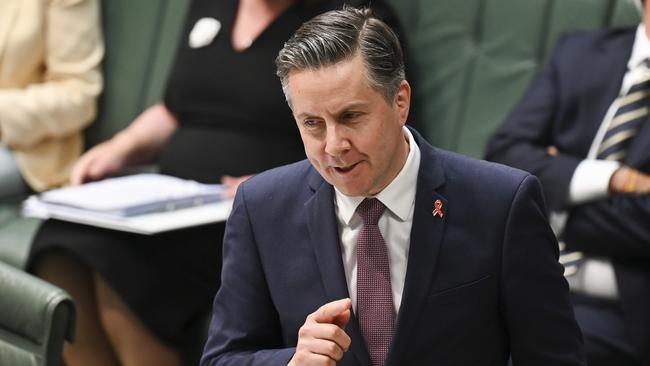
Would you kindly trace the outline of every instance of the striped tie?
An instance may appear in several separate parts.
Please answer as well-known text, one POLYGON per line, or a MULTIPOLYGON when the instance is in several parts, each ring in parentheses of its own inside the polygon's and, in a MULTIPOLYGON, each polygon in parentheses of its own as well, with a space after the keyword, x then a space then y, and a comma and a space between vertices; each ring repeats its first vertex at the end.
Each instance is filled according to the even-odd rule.
POLYGON ((646 59, 640 67, 643 68, 642 77, 632 85, 626 95, 621 97, 617 100, 618 104, 618 108, 608 127, 598 151, 597 158, 605 160, 621 161, 625 156, 630 143, 644 121, 650 111, 650 104, 648 98, 650 95, 650 60, 646 59))
POLYGON ((575 275, 579 270, 584 261, 584 253, 577 251, 571 251, 567 250, 564 242, 560 240, 559 244, 560 252, 559 261, 564 267, 564 277, 575 275))

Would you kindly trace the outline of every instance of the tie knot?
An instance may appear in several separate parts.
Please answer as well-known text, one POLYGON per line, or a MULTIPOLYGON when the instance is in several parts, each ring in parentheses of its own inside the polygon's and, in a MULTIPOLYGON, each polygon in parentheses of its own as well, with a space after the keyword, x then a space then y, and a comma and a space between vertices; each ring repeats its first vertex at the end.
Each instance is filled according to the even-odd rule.
POLYGON ((364 225, 377 225, 378 221, 380 217, 383 213, 385 209, 385 205, 375 198, 365 198, 359 205, 355 211, 359 214, 363 221, 364 225))

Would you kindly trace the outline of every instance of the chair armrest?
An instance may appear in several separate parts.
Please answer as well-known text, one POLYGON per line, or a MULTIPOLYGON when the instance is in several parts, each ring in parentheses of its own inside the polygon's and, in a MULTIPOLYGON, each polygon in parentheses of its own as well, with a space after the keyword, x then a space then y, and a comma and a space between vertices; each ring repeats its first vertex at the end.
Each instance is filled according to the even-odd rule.
POLYGON ((13 202, 0 201, 0 261, 18 268, 23 268, 25 267, 32 241, 42 220, 33 218, 25 218, 20 216, 21 201, 27 197, 20 197, 20 199, 13 202))
POLYGON ((19 366, 25 365, 54 366, 59 365, 64 340, 72 341, 74 337, 75 319, 75 308, 71 297, 61 289, 0 261, 0 330, 0 365, 9 364, 19 366))

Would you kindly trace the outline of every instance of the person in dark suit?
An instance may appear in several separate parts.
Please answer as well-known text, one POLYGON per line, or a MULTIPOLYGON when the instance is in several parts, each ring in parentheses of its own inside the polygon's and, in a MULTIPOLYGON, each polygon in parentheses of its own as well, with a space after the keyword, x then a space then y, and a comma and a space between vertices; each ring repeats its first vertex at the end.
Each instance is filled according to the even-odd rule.
POLYGON ((576 259, 566 268, 574 299, 576 316, 585 336, 585 346, 589 365, 650 365, 650 213, 650 123, 648 115, 650 104, 650 7, 646 1, 643 5, 644 23, 634 28, 601 30, 564 36, 557 43, 548 64, 532 87, 488 143, 486 158, 531 172, 540 178, 556 232, 568 249, 567 260, 576 259))
POLYGON ((568 288, 559 263, 557 244, 547 220, 539 182, 532 175, 504 166, 472 159, 431 147, 415 130, 405 128, 412 91, 404 76, 402 54, 395 33, 367 10, 346 8, 317 16, 303 25, 283 47, 275 63, 301 135, 308 159, 254 176, 239 187, 225 233, 222 284, 214 302, 212 322, 201 365, 506 365, 511 354, 515 365, 583 365, 581 334, 572 314, 568 288))

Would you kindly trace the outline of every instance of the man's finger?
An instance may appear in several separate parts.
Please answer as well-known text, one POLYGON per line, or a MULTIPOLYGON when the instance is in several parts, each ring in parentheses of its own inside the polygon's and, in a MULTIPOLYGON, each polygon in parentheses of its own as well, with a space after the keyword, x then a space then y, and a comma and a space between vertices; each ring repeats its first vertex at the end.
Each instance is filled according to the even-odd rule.
POLYGON ((332 323, 337 316, 341 314, 347 310, 351 309, 351 301, 349 298, 345 298, 328 303, 322 306, 308 317, 319 323, 332 323))
POLYGON ((342 329, 344 329, 349 321, 351 316, 351 312, 349 308, 348 310, 346 310, 334 317, 332 323, 336 325, 342 329))
POLYGON ((339 361, 347 350, 347 348, 344 348, 335 341, 318 339, 310 339, 304 343, 306 349, 311 353, 322 355, 330 358, 335 361, 339 361))

